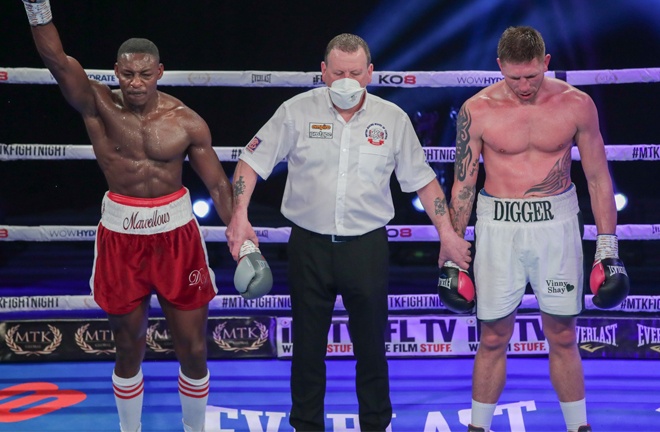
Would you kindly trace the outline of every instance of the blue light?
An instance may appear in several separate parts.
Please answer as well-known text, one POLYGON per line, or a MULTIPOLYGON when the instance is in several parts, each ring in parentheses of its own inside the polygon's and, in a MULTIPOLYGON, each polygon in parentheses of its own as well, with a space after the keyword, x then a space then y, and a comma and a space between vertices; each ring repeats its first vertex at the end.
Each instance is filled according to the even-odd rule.
POLYGON ((615 200, 617 211, 621 211, 627 207, 628 201, 627 196, 621 193, 616 193, 615 196, 615 200))
POLYGON ((208 215, 210 210, 210 206, 208 202, 205 200, 196 200, 193 204, 193 210, 196 216, 200 218, 204 218, 208 215))
POLYGON ((419 198, 419 196, 415 196, 412 201, 412 204, 415 209, 419 212, 423 212, 425 211, 419 198))

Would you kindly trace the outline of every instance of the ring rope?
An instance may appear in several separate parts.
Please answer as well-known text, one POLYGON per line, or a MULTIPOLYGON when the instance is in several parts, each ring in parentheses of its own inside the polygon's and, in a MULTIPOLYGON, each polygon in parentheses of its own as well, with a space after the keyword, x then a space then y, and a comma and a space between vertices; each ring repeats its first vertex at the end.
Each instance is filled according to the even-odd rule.
MULTIPOLYGON (((220 86, 243 87, 310 87, 322 85, 321 72, 255 71, 247 71, 165 71, 158 85, 171 86, 220 86)), ((388 87, 484 87, 504 79, 500 71, 374 71, 371 86, 388 87)), ((546 76, 562 79, 573 85, 623 84, 660 82, 660 68, 637 68, 633 69, 565 71, 547 71, 546 76)), ((50 71, 44 68, 10 68, 0 67, 0 83, 19 84, 57 84, 50 71)), ((118 85, 115 75, 113 70, 99 69, 89 69, 85 72, 92 79, 111 85, 118 85)))
MULTIPOLYGON (((65 241, 94 241, 96 236, 97 226, 76 226, 54 225, 26 226, 0 225, 0 241, 33 241, 42 242, 65 241)), ((439 238, 435 227, 431 225, 388 225, 386 228, 389 240, 395 242, 437 242, 439 238)), ((641 224, 637 225, 618 225, 616 231, 619 240, 660 240, 660 224, 641 224)), ((291 227, 253 227, 260 242, 267 243, 286 243, 290 235, 291 227)), ((201 231, 206 242, 227 242, 225 226, 202 226, 201 231)), ((584 225, 583 240, 595 240, 598 235, 596 225, 584 225)), ((465 240, 474 241, 474 227, 468 226, 465 233, 465 240)))
MULTIPOLYGON (((6 144, 0 143, 0 161, 31 160, 94 160, 95 156, 91 145, 87 144, 80 145, 72 144, 6 144)), ((660 144, 627 144, 613 145, 605 145, 606 156, 609 161, 655 161, 660 160, 660 144)), ((425 154, 428 162, 446 162, 453 163, 455 158, 455 147, 424 147, 425 154)), ((237 162, 244 147, 213 147, 221 161, 230 162, 237 162)), ((572 160, 581 160, 578 147, 572 147, 572 160)))
MULTIPOLYGON (((0 298, 0 314, 4 312, 62 311, 101 310, 91 295, 55 295, 51 296, 16 296, 0 298)), ((209 309, 215 311, 219 310, 232 311, 240 310, 247 311, 261 310, 266 311, 287 311, 291 309, 290 295, 267 295, 257 299, 247 300, 238 295, 216 295, 209 304, 209 309)), ((412 310, 446 310, 437 294, 403 294, 388 296, 389 311, 408 312, 412 310)), ((638 312, 651 313, 660 312, 660 296, 636 295, 630 295, 618 306, 608 311, 615 312, 640 313, 638 312)), ((534 294, 525 294, 519 308, 523 310, 538 310, 538 302, 534 294)), ((602 310, 593 304, 593 294, 585 294, 585 310, 602 310)), ((334 307, 334 311, 346 311, 345 307, 339 294, 334 307)), ((153 295, 150 302, 151 309, 161 310, 157 297, 153 295)))

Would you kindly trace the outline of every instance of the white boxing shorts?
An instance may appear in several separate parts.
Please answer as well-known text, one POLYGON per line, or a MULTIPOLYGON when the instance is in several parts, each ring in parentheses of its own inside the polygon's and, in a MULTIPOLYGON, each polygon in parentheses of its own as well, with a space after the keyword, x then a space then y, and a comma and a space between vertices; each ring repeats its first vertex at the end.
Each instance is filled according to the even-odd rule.
POLYGON ((540 310, 545 313, 558 316, 574 316, 579 314, 583 307, 583 257, 579 209, 575 186, 571 186, 566 192, 550 197, 522 199, 503 199, 490 196, 482 190, 477 197, 477 221, 475 227, 475 249, 474 273, 477 298, 477 317, 482 320, 491 321, 506 317, 516 310, 524 296, 526 285, 530 284, 537 298, 540 310))
POLYGON ((140 305, 146 296, 150 296, 153 290, 179 310, 193 310, 208 304, 217 293, 214 272, 209 268, 206 248, 200 228, 193 214, 190 197, 187 189, 183 188, 176 192, 159 198, 134 198, 110 192, 105 194, 102 205, 102 216, 98 227, 95 246, 94 263, 90 284, 95 301, 108 314, 126 314, 140 305))

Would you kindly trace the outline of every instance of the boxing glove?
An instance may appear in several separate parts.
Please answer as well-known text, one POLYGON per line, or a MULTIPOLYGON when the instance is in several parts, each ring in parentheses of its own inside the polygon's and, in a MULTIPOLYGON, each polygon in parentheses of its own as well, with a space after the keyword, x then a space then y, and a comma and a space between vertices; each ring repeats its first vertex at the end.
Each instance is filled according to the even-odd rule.
POLYGON ((451 311, 455 313, 471 313, 476 305, 474 284, 470 277, 469 273, 459 267, 451 261, 447 261, 440 270, 438 285, 438 293, 441 300, 446 307, 451 311))
POLYGON ((31 26, 45 25, 52 21, 52 15, 49 0, 22 0, 28 17, 28 20, 31 26))
POLYGON ((236 289, 244 299, 253 299, 261 297, 269 293, 272 287, 273 282, 271 269, 260 251, 252 241, 246 240, 240 248, 238 264, 234 276, 234 284, 236 289))
POLYGON ((595 258, 590 277, 590 289, 594 295, 593 300, 593 304, 599 308, 604 309, 610 309, 619 305, 628 295, 630 288, 629 278, 624 265, 618 256, 618 240, 616 235, 598 235, 595 258))

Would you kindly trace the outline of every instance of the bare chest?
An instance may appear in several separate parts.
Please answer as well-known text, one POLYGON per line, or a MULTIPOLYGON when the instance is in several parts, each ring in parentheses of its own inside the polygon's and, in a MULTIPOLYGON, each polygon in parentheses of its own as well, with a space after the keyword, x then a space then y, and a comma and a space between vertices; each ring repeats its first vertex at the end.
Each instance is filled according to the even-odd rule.
POLYGON ((186 132, 175 119, 168 116, 163 116, 152 118, 141 118, 129 113, 122 113, 109 117, 105 122, 105 143, 102 147, 104 152, 138 160, 144 159, 158 161, 165 161, 181 158, 189 144, 189 138, 186 132))
POLYGON ((485 146, 498 153, 505 153, 516 154, 531 150, 552 153, 564 149, 573 143, 577 130, 575 122, 570 116, 559 109, 545 109, 536 107, 493 110, 485 119, 482 138, 485 146))

